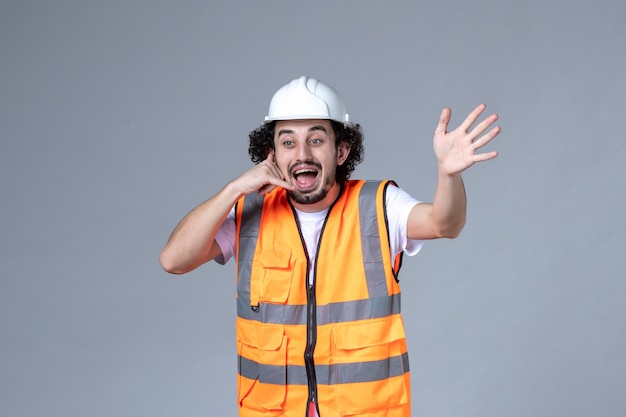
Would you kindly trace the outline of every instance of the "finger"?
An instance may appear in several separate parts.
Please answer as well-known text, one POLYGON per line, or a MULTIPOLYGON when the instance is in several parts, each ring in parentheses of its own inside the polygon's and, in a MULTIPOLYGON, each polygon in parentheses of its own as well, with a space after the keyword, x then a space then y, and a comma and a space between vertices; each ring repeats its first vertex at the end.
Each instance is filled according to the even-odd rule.
POLYGON ((497 136, 500 134, 501 130, 500 126, 496 126, 484 135, 479 138, 473 142, 476 150, 486 145, 497 136))
POLYGON ((262 160, 257 164, 260 166, 269 166, 274 163, 274 157, 270 150, 266 156, 266 158, 262 160))
POLYGON ((291 184, 288 182, 282 180, 278 180, 273 184, 275 185, 283 188, 289 190, 295 190, 295 186, 291 184))
POLYGON ((271 185, 275 187, 279 187, 291 190, 295 189, 295 187, 290 183, 285 180, 281 177, 277 176, 270 176, 267 180, 267 185, 271 185))
POLYGON ((275 162, 275 157, 273 153, 274 152, 271 152, 266 159, 263 163, 269 170, 270 171, 270 175, 272 175, 282 180, 286 179, 285 178, 281 171, 275 162))
POLYGON ((271 174, 276 178, 276 181, 270 179, 270 181, 274 186, 278 186, 286 189, 291 190, 295 189, 295 187, 286 181, 286 177, 275 162, 275 155, 273 150, 270 151, 266 160, 266 165, 270 170, 271 174))
POLYGON ((449 108, 444 108, 441 113, 440 116, 437 128, 435 130, 435 134, 438 135, 445 135, 447 131, 447 128, 451 118, 451 109, 449 108))
POLYGON ((475 138, 479 136, 489 129, 499 118, 500 117, 496 114, 492 114, 484 120, 478 124, 475 128, 470 131, 469 133, 472 138, 475 138))
POLYGON ((289 190, 294 190, 295 188, 293 185, 285 181, 279 179, 275 177, 270 177, 267 183, 260 187, 257 191, 259 195, 263 195, 269 192, 278 187, 283 188, 289 190))
POLYGON ((492 152, 488 152, 474 155, 474 162, 481 162, 493 159, 497 157, 499 152, 495 151, 490 151, 492 152))
POLYGON ((471 112, 461 124, 460 127, 464 130, 462 131, 468 132, 473 124, 474 124, 479 117, 484 111, 486 109, 486 105, 484 104, 480 104, 471 112))
POLYGON ((280 173, 280 171, 275 163, 268 157, 269 158, 262 162, 262 163, 269 172, 270 175, 275 176, 282 178, 282 176, 280 173))
POLYGON ((275 188, 277 188, 272 184, 266 184, 257 190, 258 194, 261 195, 267 194, 275 188))
POLYGON ((284 181, 282 182, 286 181, 286 177, 280 169, 276 164, 273 164, 271 168, 272 170, 273 175, 280 180, 284 181))

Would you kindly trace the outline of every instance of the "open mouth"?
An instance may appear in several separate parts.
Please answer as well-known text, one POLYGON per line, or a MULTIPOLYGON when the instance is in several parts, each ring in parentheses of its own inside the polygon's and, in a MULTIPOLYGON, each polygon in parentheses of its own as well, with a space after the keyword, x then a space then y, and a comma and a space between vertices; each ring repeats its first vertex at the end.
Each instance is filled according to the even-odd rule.
POLYGON ((301 190, 309 190, 315 187, 317 180, 319 170, 313 167, 307 167, 303 168, 299 168, 292 170, 292 176, 295 182, 295 185, 301 190))

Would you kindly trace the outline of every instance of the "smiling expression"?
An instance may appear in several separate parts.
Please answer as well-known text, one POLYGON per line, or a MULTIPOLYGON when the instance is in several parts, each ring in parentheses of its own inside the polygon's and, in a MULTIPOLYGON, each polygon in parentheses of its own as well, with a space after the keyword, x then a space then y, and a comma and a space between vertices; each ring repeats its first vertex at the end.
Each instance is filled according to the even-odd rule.
POLYGON ((339 186, 336 182, 336 167, 344 163, 349 153, 349 146, 343 141, 336 147, 335 140, 335 133, 329 120, 289 120, 277 122, 274 129, 275 159, 277 165, 287 181, 294 185, 295 190, 289 192, 289 196, 295 207, 303 211, 319 211, 330 206, 339 193, 339 186))

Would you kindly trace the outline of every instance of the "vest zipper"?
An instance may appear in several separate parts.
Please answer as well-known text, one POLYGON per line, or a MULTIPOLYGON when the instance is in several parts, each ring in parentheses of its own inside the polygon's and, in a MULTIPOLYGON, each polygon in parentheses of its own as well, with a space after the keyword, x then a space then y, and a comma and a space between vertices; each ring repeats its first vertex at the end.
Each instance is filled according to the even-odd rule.
MULTIPOLYGON (((308 394, 305 416, 310 417, 312 412, 313 407, 319 417, 316 374, 315 371, 314 352, 317 340, 316 297, 316 271, 313 271, 313 280, 309 283, 309 272, 311 264, 306 243, 302 233, 298 219, 297 214, 292 206, 293 213, 296 221, 307 264, 305 277, 304 277, 307 290, 307 306, 306 345, 304 355, 305 367, 307 376, 308 394)), ((326 221, 325 221, 321 231, 318 243, 318 253, 319 251, 319 245, 326 221)))
POLYGON ((309 272, 311 264, 305 239, 304 239, 296 211, 290 200, 289 201, 296 223, 306 258, 307 264, 305 279, 305 283, 307 290, 307 337, 304 355, 305 367, 307 375, 308 395, 305 416, 310 417, 311 407, 314 407, 318 417, 321 417, 319 412, 318 401, 317 383, 315 370, 314 353, 317 337, 317 324, 316 313, 317 309, 316 294, 317 268, 321 243, 327 221, 335 204, 339 199, 343 192, 343 183, 336 199, 329 208, 318 238, 315 265, 315 269, 313 272, 313 280, 309 284, 309 272))
POLYGON ((307 375, 308 396, 305 416, 310 417, 311 407, 318 409, 317 387, 314 357, 314 352, 317 339, 316 300, 316 294, 315 287, 316 281, 315 270, 313 274, 313 281, 309 283, 309 271, 311 267, 311 263, 306 245, 295 210, 294 214, 298 228, 302 245, 305 253, 307 266, 306 269, 307 272, 304 277, 307 290, 307 308, 306 345, 304 355, 305 367, 307 375))
POLYGON ((307 342, 305 350, 304 357, 307 374, 308 390, 307 411, 306 415, 309 416, 311 404, 317 409, 317 386, 315 370, 314 353, 317 337, 315 283, 314 281, 311 285, 307 283, 308 288, 307 291, 307 342))

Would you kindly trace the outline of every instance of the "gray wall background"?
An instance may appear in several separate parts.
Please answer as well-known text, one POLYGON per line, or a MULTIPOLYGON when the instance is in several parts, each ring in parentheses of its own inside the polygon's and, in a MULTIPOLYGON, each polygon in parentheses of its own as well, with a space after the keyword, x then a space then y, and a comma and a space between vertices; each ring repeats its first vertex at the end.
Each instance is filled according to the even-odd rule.
POLYGON ((432 200, 437 170, 431 142, 441 107, 451 106, 454 126, 480 101, 501 116, 502 135, 487 148, 500 150, 500 158, 472 168, 465 176, 469 199, 469 222, 459 239, 430 242, 416 258, 405 258, 402 283, 412 369, 414 416, 619 417, 626 415, 626 337, 624 121, 626 89, 625 2, 615 0, 445 1, 320 1, 313 3, 278 1, 1 1, 0 12, 0 415, 10 417, 43 416, 236 416, 233 266, 206 265, 183 277, 168 276, 158 266, 158 254, 173 227, 185 213, 249 167, 246 135, 262 121, 272 92, 290 80, 306 73, 337 87, 347 101, 352 118, 365 126, 367 156, 354 177, 392 178, 419 199, 432 200))

